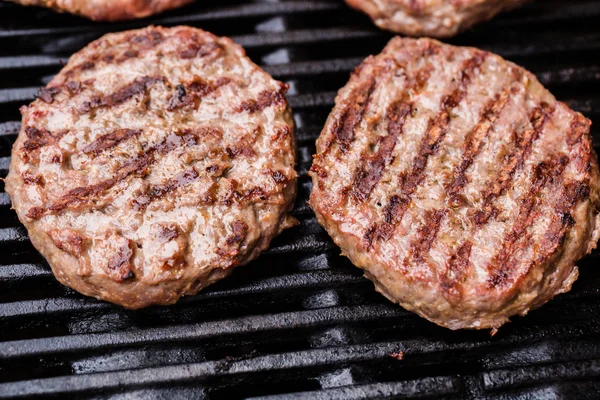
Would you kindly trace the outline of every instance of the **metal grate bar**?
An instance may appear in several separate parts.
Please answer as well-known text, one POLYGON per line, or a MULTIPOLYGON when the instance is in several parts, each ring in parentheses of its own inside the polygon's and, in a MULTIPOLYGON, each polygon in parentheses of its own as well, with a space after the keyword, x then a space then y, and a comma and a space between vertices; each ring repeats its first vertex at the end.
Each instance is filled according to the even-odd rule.
MULTIPOLYGON (((462 385, 459 378, 450 376, 443 377, 433 377, 415 380, 400 382, 390 382, 368 385, 357 385, 350 387, 342 387, 309 392, 302 392, 286 395, 284 399, 289 400, 313 398, 321 400, 348 400, 369 399, 394 398, 411 398, 436 395, 437 396, 446 396, 459 392, 462 385)), ((281 396, 264 396, 251 398, 251 400, 270 400, 281 399, 281 396)))
MULTIPOLYGON (((285 275, 280 277, 271 277, 255 282, 244 284, 235 288, 224 290, 215 290, 202 292, 195 296, 184 299, 181 304, 195 303, 207 299, 278 291, 294 289, 328 287, 332 285, 341 285, 353 283, 364 282, 363 278, 351 274, 327 271, 285 275)), ((108 303, 87 299, 58 298, 54 299, 35 300, 11 303, 0 303, 0 318, 47 315, 56 313, 77 312, 84 310, 117 309, 116 307, 108 303)), ((35 277, 52 277, 51 272, 35 264, 25 264, 23 265, 0 268, 0 281, 17 278, 21 279, 35 277)))
POLYGON ((130 345, 146 345, 150 343, 173 342, 177 341, 207 338, 217 336, 286 329, 295 329, 325 325, 332 325, 343 322, 356 321, 368 321, 386 317, 406 315, 407 313, 399 308, 392 308, 376 306, 358 306, 356 307, 339 307, 287 313, 246 317, 233 320, 224 320, 191 325, 164 327, 144 330, 67 336, 7 342, 0 342, 0 358, 4 359, 61 352, 85 351, 95 349, 109 348, 113 349, 130 345))

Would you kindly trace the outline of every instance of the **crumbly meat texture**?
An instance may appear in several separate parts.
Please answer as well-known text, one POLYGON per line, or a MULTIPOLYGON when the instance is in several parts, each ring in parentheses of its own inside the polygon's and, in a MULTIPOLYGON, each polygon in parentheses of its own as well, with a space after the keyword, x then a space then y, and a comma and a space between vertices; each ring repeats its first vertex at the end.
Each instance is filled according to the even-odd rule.
POLYGON ((37 100, 22 109, 22 129, 14 145, 6 189, 22 223, 27 227, 32 243, 45 256, 58 280, 82 293, 131 308, 173 303, 183 295, 192 294, 230 273, 232 267, 248 263, 267 248, 272 238, 295 221, 289 214, 296 193, 297 175, 294 169, 295 145, 292 116, 285 97, 287 86, 273 78, 249 60, 239 45, 196 28, 150 28, 106 35, 75 54, 61 72, 40 92, 37 100))
POLYGON ((599 165, 590 140, 590 121, 556 100, 528 71, 493 54, 471 48, 455 47, 428 39, 392 39, 380 55, 368 57, 354 72, 348 84, 337 93, 336 104, 317 142, 317 154, 310 172, 314 183, 310 203, 320 221, 346 256, 372 280, 379 291, 391 300, 437 324, 450 328, 498 328, 514 315, 524 315, 556 295, 568 291, 579 274, 575 262, 595 247, 600 233, 599 165))
POLYGON ((499 13, 521 6, 531 0, 345 0, 350 6, 367 14, 377 26, 383 29, 412 36, 427 36, 441 38, 451 37, 463 31, 480 22, 489 20, 499 13))
POLYGON ((83 16, 96 21, 110 21, 127 20, 146 17, 156 14, 191 3, 194 0, 8 0, 22 5, 31 6, 37 6, 50 8, 60 12, 66 12, 77 15, 83 16))

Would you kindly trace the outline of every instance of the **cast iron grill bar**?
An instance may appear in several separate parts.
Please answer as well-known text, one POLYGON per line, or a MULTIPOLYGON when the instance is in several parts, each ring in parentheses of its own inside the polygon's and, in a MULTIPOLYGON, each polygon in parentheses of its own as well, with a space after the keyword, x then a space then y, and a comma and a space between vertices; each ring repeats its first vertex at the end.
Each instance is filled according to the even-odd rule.
MULTIPOLYGON (((48 81, 75 49, 107 32, 141 27, 149 23, 168 25, 190 23, 233 38, 248 49, 251 57, 275 77, 293 84, 289 98, 298 123, 300 188, 295 213, 302 225, 275 240, 271 248, 253 264, 281 263, 284 268, 248 278, 219 284, 168 309, 150 309, 136 313, 80 296, 56 283, 46 263, 33 250, 24 228, 18 224, 6 193, 0 193, 0 280, 0 321, 5 337, 0 342, 0 397, 66 396, 128 393, 140 389, 163 394, 195 384, 191 392, 210 398, 229 397, 239 388, 259 397, 294 392, 289 398, 374 398, 379 396, 436 397, 520 398, 570 393, 581 399, 599 393, 600 323, 594 322, 599 310, 600 274, 592 270, 599 257, 597 251, 580 262, 583 275, 573 291, 560 297, 524 319, 517 319, 492 339, 485 333, 453 333, 433 326, 419 317, 383 301, 347 262, 341 262, 331 241, 317 225, 305 202, 311 187, 306 174, 317 137, 338 88, 366 55, 378 52, 389 37, 338 1, 290 1, 207 6, 197 5, 148 20, 129 23, 86 25, 84 20, 54 15, 48 11, 40 12, 42 25, 7 22, 5 15, 26 15, 29 11, 12 4, 0 3, 0 45, 25 44, 0 58, 0 175, 7 174, 11 144, 20 128, 17 108, 33 99, 42 83, 48 81), (127 358, 131 352, 152 353, 163 346, 169 359, 186 347, 207 350, 219 343, 213 355, 176 361, 172 366, 145 360, 119 371, 117 366, 102 367, 103 357, 127 358), (242 313, 234 313, 229 305, 216 315, 217 302, 251 305, 242 313), (163 319, 137 326, 135 320, 155 316, 163 319), (290 60, 261 56, 285 51, 290 60), (263 382, 265 373, 273 384, 257 389, 255 382, 263 382), (405 362, 389 356, 400 351, 405 352, 405 362), (83 374, 77 365, 88 362, 90 366, 83 374), (206 316, 192 311, 208 307, 206 316), (334 51, 344 45, 351 54, 334 51), (32 361, 41 367, 29 371, 32 361), (289 304, 275 306, 289 298, 289 304), (22 76, 14 82, 9 76, 22 76)), ((600 33, 590 21, 600 14, 600 3, 587 1, 540 1, 483 25, 451 42, 492 50, 527 67, 562 100, 594 119, 599 110, 600 60, 594 55, 600 47, 600 33)), ((594 146, 598 149, 598 136, 594 127, 594 146)))

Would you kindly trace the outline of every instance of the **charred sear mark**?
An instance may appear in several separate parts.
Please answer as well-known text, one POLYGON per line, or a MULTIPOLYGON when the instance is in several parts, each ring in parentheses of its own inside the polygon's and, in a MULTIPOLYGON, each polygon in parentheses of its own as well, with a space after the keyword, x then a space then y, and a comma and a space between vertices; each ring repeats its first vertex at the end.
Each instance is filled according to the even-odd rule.
MULTIPOLYGON (((229 206, 235 203, 242 204, 246 204, 251 203, 257 200, 263 201, 267 201, 268 197, 268 193, 265 189, 261 187, 256 186, 245 190, 240 190, 233 188, 224 196, 222 200, 222 204, 229 206)), ((237 182, 235 184, 237 187, 237 182)))
POLYGON ((153 77, 145 76, 137 79, 120 89, 116 92, 107 96, 103 100, 101 104, 110 107, 115 106, 123 103, 135 96, 144 93, 152 84, 165 80, 161 77, 153 77))
POLYGON ((101 182, 95 185, 80 187, 73 189, 63 196, 56 202, 51 204, 47 207, 34 207, 30 209, 26 215, 30 218, 34 219, 38 219, 47 213, 57 213, 67 208, 76 207, 80 207, 94 203, 98 203, 99 198, 115 185, 131 176, 144 176, 148 171, 149 166, 153 163, 157 154, 164 155, 178 148, 196 145, 200 136, 216 135, 223 134, 220 129, 212 127, 200 128, 194 131, 189 130, 180 135, 174 134, 170 134, 159 144, 146 150, 146 151, 136 158, 123 164, 117 171, 114 177, 101 182))
POLYGON ((165 81, 165 77, 154 77, 146 76, 137 78, 132 82, 122 87, 115 92, 101 98, 97 96, 93 96, 90 100, 83 102, 78 108, 81 113, 87 113, 96 108, 101 107, 113 107, 122 104, 137 95, 145 93, 148 88, 156 83, 165 81))
POLYGON ((66 131, 52 132, 45 129, 40 129, 26 125, 25 129, 25 133, 27 138, 23 146, 23 150, 26 152, 30 152, 46 146, 53 145, 57 143, 67 132, 66 131))
POLYGON ((555 159, 539 163, 535 169, 533 182, 528 192, 522 200, 517 218, 510 232, 504 237, 503 246, 499 253, 495 256, 492 262, 488 268, 490 275, 488 282, 489 288, 501 288, 509 284, 519 261, 511 257, 520 250, 519 245, 523 246, 527 245, 528 236, 532 234, 526 235, 526 231, 533 223, 539 212, 536 207, 539 202, 538 194, 550 183, 557 185, 561 185, 561 175, 569 161, 566 155, 555 156, 555 159))
POLYGON ((244 240, 248 231, 248 227, 246 223, 240 220, 237 220, 231 225, 232 229, 232 235, 226 239, 226 243, 230 246, 236 244, 241 244, 244 240))
POLYGON ((538 256, 536 262, 539 264, 546 261, 562 246, 567 234, 567 230, 572 227, 575 223, 571 213, 576 204, 589 196, 589 186, 585 183, 577 181, 572 181, 562 187, 555 200, 555 214, 552 215, 552 220, 547 230, 543 235, 538 250, 538 256))
POLYGON ((368 106, 370 97, 375 88, 376 84, 375 76, 370 76, 370 78, 355 89, 348 99, 348 104, 346 108, 343 112, 340 119, 335 122, 333 129, 334 137, 338 144, 340 149, 343 153, 347 152, 349 145, 353 141, 356 127, 361 121, 368 106))
POLYGON ((427 130, 420 144, 417 156, 414 158, 410 172, 401 179, 399 194, 391 197, 384 211, 384 222, 375 228, 375 235, 372 235, 371 242, 366 241, 369 248, 373 239, 380 239, 388 240, 394 230, 394 226, 399 223, 412 200, 412 196, 425 177, 425 171, 429 157, 435 153, 439 144, 445 135, 450 119, 450 113, 462 100, 466 96, 468 86, 475 75, 475 71, 482 65, 486 57, 486 53, 478 52, 475 56, 465 61, 459 73, 458 86, 449 94, 444 97, 441 102, 441 111, 434 119, 430 120, 427 130))
POLYGON ((134 35, 129 39, 130 43, 134 44, 140 48, 144 48, 147 49, 155 47, 162 42, 164 38, 163 34, 157 31, 151 31, 146 34, 134 35))
POLYGON ((37 95, 37 98, 45 102, 46 103, 50 104, 54 101, 54 97, 61 92, 60 88, 54 87, 50 87, 52 88, 40 88, 37 95))
POLYGON ((505 157, 501 168, 495 181, 486 185, 487 188, 483 195, 482 209, 476 212, 474 216, 474 220, 477 225, 484 225, 488 220, 496 215, 498 211, 493 205, 494 200, 512 185, 512 180, 515 173, 521 166, 531 151, 533 143, 539 136, 542 132, 543 128, 553 111, 547 104, 542 104, 541 106, 534 109, 530 116, 530 122, 532 127, 524 130, 517 135, 513 150, 505 157))
POLYGON ((179 188, 183 187, 198 180, 199 175, 193 168, 182 172, 173 178, 167 180, 167 182, 163 184, 151 187, 147 192, 133 201, 133 206, 137 211, 145 208, 152 202, 163 197, 179 188))
POLYGON ((447 215, 447 210, 430 210, 426 212, 423 225, 418 229, 416 242, 411 245, 412 256, 415 261, 422 261, 425 254, 428 253, 438 233, 443 219, 447 215))
POLYGON ((454 179, 447 191, 450 204, 455 205, 459 205, 459 194, 467 183, 465 174, 467 169, 471 166, 475 158, 481 151, 485 139, 489 134, 493 127, 493 125, 506 105, 508 101, 511 89, 507 87, 492 100, 486 106, 476 126, 468 135, 464 146, 462 159, 458 166, 454 170, 454 179))
POLYGON ((24 183, 28 185, 38 185, 43 186, 45 183, 44 178, 40 175, 34 174, 36 175, 26 172, 21 173, 21 177, 24 183))
POLYGON ((185 47, 178 50, 179 57, 183 59, 201 58, 205 57, 209 55, 217 54, 223 50, 223 46, 217 42, 201 43, 193 42, 185 45, 185 47))
POLYGON ((131 258, 133 257, 132 243, 129 239, 125 244, 119 247, 109 260, 107 266, 109 274, 114 281, 121 282, 132 278, 135 276, 132 270, 131 258))
POLYGON ((233 258, 239 255, 245 239, 247 235, 248 231, 248 225, 244 221, 240 220, 235 220, 231 225, 231 229, 232 233, 225 241, 226 245, 216 250, 217 254, 222 257, 233 258))
POLYGON ((281 171, 275 170, 269 170, 270 173, 273 179, 276 183, 281 184, 285 183, 289 180, 288 179, 285 174, 284 175, 281 171))
POLYGON ((139 136, 142 132, 141 130, 135 130, 124 128, 126 129, 119 129, 105 135, 101 136, 87 146, 83 148, 83 153, 97 155, 106 150, 116 147, 118 144, 131 138, 139 136))
POLYGON ((469 262, 472 248, 472 243, 468 241, 459 247, 455 254, 452 255, 446 267, 446 270, 440 278, 440 286, 447 295, 447 297, 461 299, 462 293, 460 282, 468 275, 469 262))
POLYGON ((282 106, 288 104, 285 95, 288 89, 288 85, 280 83, 277 89, 267 90, 264 91, 259 94, 257 99, 252 99, 242 102, 240 106, 237 107, 236 112, 247 112, 252 113, 263 110, 271 106, 282 106))
POLYGON ((77 81, 68 81, 65 85, 65 86, 70 94, 72 95, 78 93, 81 88, 81 82, 77 81))
POLYGON ((173 111, 179 108, 192 105, 196 105, 197 100, 215 91, 222 86, 228 84, 231 80, 225 77, 221 77, 213 81, 207 81, 199 77, 195 77, 193 81, 187 85, 181 84, 176 86, 176 91, 167 103, 167 111, 173 111))
POLYGON ((578 143, 582 138, 588 134, 592 122, 579 113, 576 113, 571 123, 570 130, 567 136, 567 143, 572 146, 578 143))
POLYGON ((153 233, 160 241, 164 243, 177 239, 180 235, 180 230, 176 224, 157 224, 153 226, 153 233))
POLYGON ((358 201, 363 202, 368 199, 372 191, 379 181, 384 170, 393 160, 393 153, 398 137, 402 134, 405 121, 410 112, 411 106, 406 103, 401 102, 390 105, 387 114, 388 125, 387 123, 388 134, 380 140, 377 152, 371 157, 367 158, 359 168, 354 177, 353 184, 350 195, 358 201))
POLYGON ((71 229, 60 229, 58 230, 52 230, 48 232, 48 234, 57 248, 75 257, 81 257, 86 242, 86 238, 77 232, 71 229))

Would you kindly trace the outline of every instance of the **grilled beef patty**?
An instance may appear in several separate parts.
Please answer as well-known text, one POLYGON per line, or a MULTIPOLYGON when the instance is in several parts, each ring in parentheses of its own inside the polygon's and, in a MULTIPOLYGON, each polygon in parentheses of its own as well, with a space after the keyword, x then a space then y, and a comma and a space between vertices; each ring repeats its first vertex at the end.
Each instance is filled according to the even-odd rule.
POLYGON ((337 93, 336 104, 317 142, 317 151, 311 171, 313 186, 310 203, 318 219, 341 248, 387 298, 447 328, 498 328, 516 314, 524 315, 559 293, 567 292, 579 274, 575 262, 595 247, 600 233, 599 167, 589 136, 590 121, 558 101, 526 70, 493 54, 471 48, 449 46, 431 39, 397 39, 393 38, 380 55, 368 57, 354 72, 348 84, 337 93))
POLYGON ((524 4, 529 0, 399 0, 345 0, 350 6, 367 14, 380 28, 412 36, 450 37, 469 28, 477 23, 489 20, 499 13, 509 10, 524 4))
POLYGON ((274 236, 295 222, 289 214, 296 191, 293 121, 285 96, 287 88, 250 61, 239 44, 190 27, 150 28, 107 35, 78 52, 28 107, 22 107, 22 128, 14 147, 6 187, 19 217, 28 230, 32 243, 48 260, 58 280, 84 294, 132 308, 173 303, 183 295, 192 294, 230 273, 233 266, 246 264, 266 249, 274 236))
POLYGON ((179 7, 192 2, 194 0, 8 0, 13 2, 28 6, 38 6, 50 8, 60 12, 66 12, 86 17, 96 21, 111 21, 124 20, 147 17, 171 9, 179 7))

